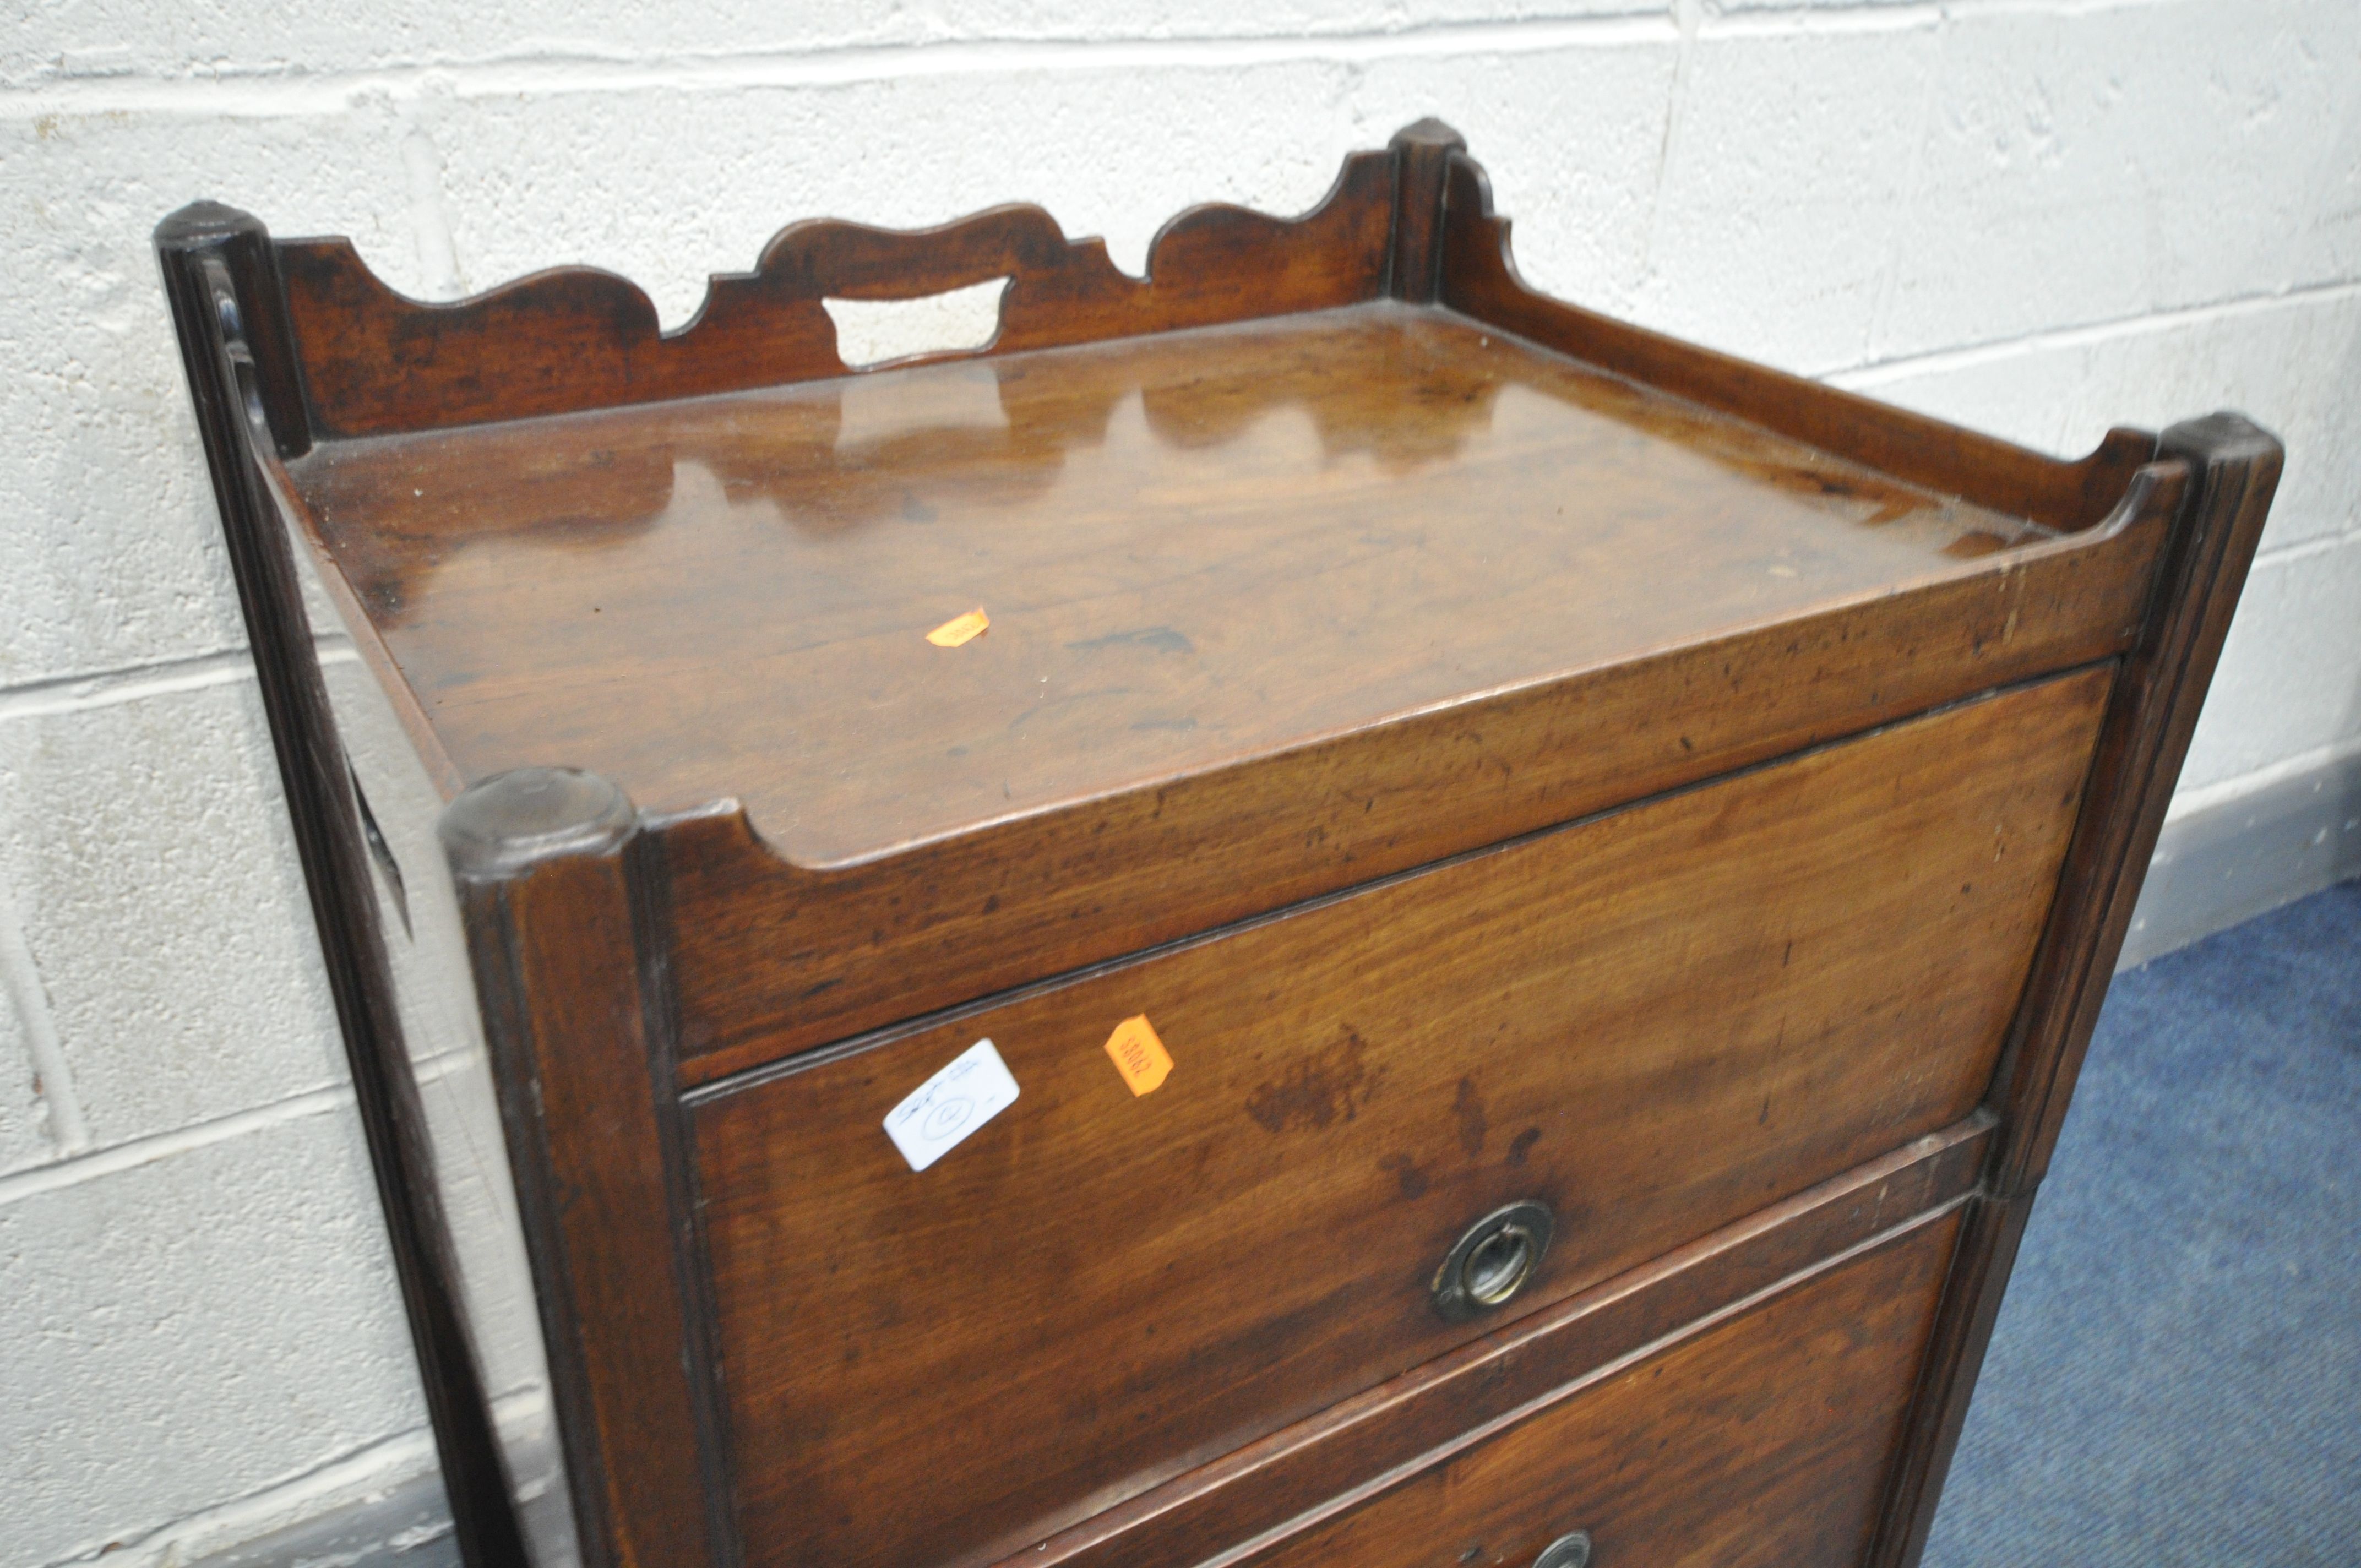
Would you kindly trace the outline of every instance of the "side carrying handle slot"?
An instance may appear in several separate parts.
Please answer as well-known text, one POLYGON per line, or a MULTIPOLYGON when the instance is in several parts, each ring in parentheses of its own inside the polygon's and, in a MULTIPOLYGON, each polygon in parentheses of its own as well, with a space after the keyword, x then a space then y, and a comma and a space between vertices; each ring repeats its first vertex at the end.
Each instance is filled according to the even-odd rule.
POLYGON ((972 285, 911 298, 862 300, 824 295, 821 303, 835 326, 839 356, 849 369, 862 369, 915 356, 972 353, 987 348, 999 333, 1003 301, 1011 280, 1004 275, 972 285))

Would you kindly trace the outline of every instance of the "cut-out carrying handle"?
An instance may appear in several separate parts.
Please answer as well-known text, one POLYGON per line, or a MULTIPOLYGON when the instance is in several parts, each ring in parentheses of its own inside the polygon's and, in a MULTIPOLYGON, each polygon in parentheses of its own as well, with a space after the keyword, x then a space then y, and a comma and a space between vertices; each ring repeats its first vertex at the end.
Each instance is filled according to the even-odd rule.
POLYGON ((829 218, 793 225, 774 237, 759 261, 758 273, 782 297, 896 301, 919 299, 1007 277, 1014 294, 1029 280, 1066 270, 1072 247, 1047 212, 1036 205, 1021 204, 992 208, 933 228, 893 231, 829 218))
POLYGON ((934 228, 910 231, 880 229, 840 220, 817 220, 793 225, 774 238, 762 258, 757 274, 780 300, 854 302, 873 309, 867 321, 830 308, 839 357, 849 371, 920 356, 932 358, 986 353, 1006 326, 1010 300, 1023 279, 1041 280, 1071 262, 1073 247, 1047 213, 1038 207, 1014 205, 992 209, 934 228), (915 338, 875 319, 906 306, 915 316, 931 301, 1000 283, 980 332, 939 322, 915 338))

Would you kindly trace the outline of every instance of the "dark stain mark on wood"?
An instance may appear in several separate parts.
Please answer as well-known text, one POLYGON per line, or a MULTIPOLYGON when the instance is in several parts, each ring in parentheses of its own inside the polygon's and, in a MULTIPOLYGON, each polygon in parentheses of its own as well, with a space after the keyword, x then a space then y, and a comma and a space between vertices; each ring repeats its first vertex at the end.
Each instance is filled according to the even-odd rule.
POLYGON ((1137 647, 1159 652, 1194 653, 1193 642, 1184 634, 1171 628, 1159 626, 1128 631, 1111 633, 1094 638, 1067 642, 1066 647, 1074 651, 1093 651, 1120 647, 1137 647))
POLYGON ((1483 1148, 1488 1128, 1483 1102, 1473 1077, 1463 1077, 1458 1080, 1457 1092, 1453 1108, 1458 1125, 1458 1137, 1461 1146, 1471 1158, 1477 1156, 1483 1148))
POLYGON ((1511 1168, 1521 1167, 1532 1148, 1539 1140, 1542 1135, 1539 1127, 1528 1127, 1520 1133, 1512 1141, 1505 1160, 1506 1165, 1511 1168))
POLYGON ((1340 1119, 1350 1122, 1372 1095, 1384 1072, 1372 1073, 1364 1063, 1365 1045, 1356 1032, 1347 1027, 1341 1041, 1323 1051, 1295 1063, 1282 1079, 1259 1086, 1246 1102, 1247 1113, 1268 1132, 1279 1135, 1291 1126, 1324 1128, 1340 1119))
POLYGON ((1408 1199, 1416 1199, 1427 1192, 1429 1181, 1408 1155, 1399 1153, 1385 1157, 1378 1161, 1379 1168, 1396 1177, 1402 1195, 1408 1199))

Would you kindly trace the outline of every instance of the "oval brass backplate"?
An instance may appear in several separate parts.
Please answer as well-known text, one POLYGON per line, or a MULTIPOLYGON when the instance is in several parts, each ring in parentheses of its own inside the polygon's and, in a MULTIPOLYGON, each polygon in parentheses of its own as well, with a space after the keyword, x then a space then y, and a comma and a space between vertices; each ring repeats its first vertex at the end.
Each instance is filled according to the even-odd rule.
POLYGON ((1451 1248, 1434 1275, 1430 1296, 1435 1310, 1448 1321, 1464 1321, 1501 1306, 1521 1292, 1537 1273, 1554 1233, 1554 1216, 1549 1207, 1531 1199, 1501 1207, 1475 1223, 1451 1248))

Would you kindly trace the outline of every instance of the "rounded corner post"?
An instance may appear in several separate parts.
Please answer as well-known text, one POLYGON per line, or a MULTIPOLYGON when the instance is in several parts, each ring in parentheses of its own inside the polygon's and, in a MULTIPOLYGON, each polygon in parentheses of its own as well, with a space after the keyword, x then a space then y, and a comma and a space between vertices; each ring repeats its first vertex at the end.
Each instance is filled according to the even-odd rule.
POLYGON ((2038 955, 2017 1030, 1994 1084, 2004 1131, 1993 1168, 1994 1192, 2004 1199, 2030 1194, 2044 1176, 2077 1074, 2274 495, 2283 451, 2276 438, 2240 414, 2216 413, 2168 427, 2158 442, 2157 456, 2186 463, 2189 473, 2138 643, 2120 668, 2059 904, 2038 955))
POLYGON ((1455 128, 1436 116, 1429 115, 1403 126, 1389 138, 1389 146, 1398 150, 1412 148, 1433 148, 1446 151, 1466 151, 1466 139, 1455 128))
POLYGON ((523 875, 538 865, 564 857, 608 855, 619 850, 634 835, 639 817, 624 790, 602 775, 573 768, 533 766, 506 771, 476 782, 449 803, 438 823, 438 833, 455 875, 464 881, 488 881, 523 875))
POLYGON ((220 245, 240 236, 250 235, 268 240, 267 230, 258 219, 245 211, 211 200, 198 200, 175 210, 159 221, 153 232, 153 242, 159 251, 178 251, 220 245))
POLYGON ((2284 455, 2283 445, 2275 435, 2239 411, 2225 410, 2178 422, 2167 428, 2158 440, 2158 450, 2165 455, 2183 456, 2207 467, 2238 465, 2256 471, 2252 477, 2275 484, 2284 455))
POLYGON ((437 831, 459 893, 546 1345, 577 1535, 590 1568, 700 1568, 720 1558, 728 1523, 709 1510, 704 1477, 719 1462, 708 1351, 698 1325, 684 1109, 677 1091, 674 1002, 666 952, 666 879, 654 841, 622 787, 604 775, 575 768, 531 766, 493 774, 466 788, 444 808, 437 831))
POLYGON ((2158 620, 2155 634, 2183 645, 2180 678, 2193 695, 2175 704, 2163 759, 2171 773, 2164 786, 2169 795, 2196 720, 2196 709, 2209 684, 2276 492, 2285 452, 2279 438, 2240 412, 2222 411, 2170 425, 2158 437, 2158 456, 2187 462, 2190 477, 2179 519, 2187 584, 2178 620, 2158 620))
POLYGON ((302 456, 313 444, 310 414, 280 272, 278 248, 262 222, 252 214, 222 203, 203 199, 177 209, 157 223, 152 237, 199 418, 211 440, 227 438, 214 428, 242 417, 243 403, 213 361, 236 345, 249 360, 270 443, 282 459, 302 456), (231 310, 225 312, 220 295, 225 292, 231 310))

